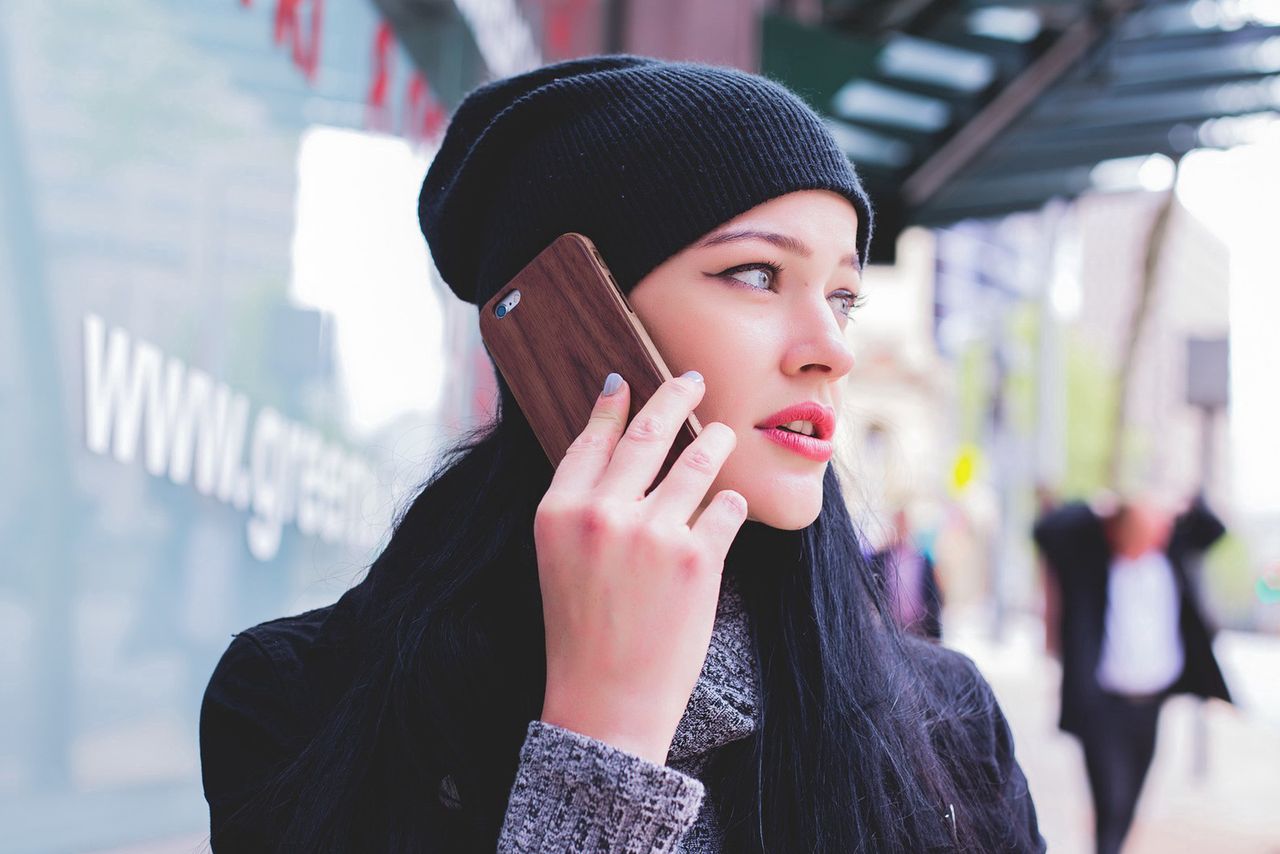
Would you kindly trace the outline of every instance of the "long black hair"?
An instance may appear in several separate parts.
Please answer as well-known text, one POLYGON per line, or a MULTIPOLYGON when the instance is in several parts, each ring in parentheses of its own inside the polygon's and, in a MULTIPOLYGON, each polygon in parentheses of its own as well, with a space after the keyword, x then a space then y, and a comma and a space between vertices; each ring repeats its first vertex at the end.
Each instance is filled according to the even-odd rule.
MULTIPOLYGON (((287 849, 307 851, 399 850, 494 851, 527 725, 540 714, 545 678, 545 645, 531 520, 550 482, 553 471, 502 377, 496 419, 455 446, 397 520, 392 537, 357 590, 351 687, 321 719, 315 737, 248 808, 273 819, 287 849), (448 813, 438 806, 444 778, 462 809, 448 813)), ((750 616, 760 679, 757 729, 753 736, 720 749, 705 776, 726 830, 726 852, 868 852, 991 849, 989 832, 1007 818, 983 813, 994 803, 990 778, 954 758, 973 751, 964 721, 987 715, 978 691, 958 696, 938 689, 926 655, 896 630, 883 605, 883 591, 867 567, 833 467, 827 467, 822 510, 816 521, 800 531, 781 531, 756 522, 745 523, 727 557, 725 572, 735 574, 750 616), (953 828, 942 816, 951 804, 960 818, 953 828)))

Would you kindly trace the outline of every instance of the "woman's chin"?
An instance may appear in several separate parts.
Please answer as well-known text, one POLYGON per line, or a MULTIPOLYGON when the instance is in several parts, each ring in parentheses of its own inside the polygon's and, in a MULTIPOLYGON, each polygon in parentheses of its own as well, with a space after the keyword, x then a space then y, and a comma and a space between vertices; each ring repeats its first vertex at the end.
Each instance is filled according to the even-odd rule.
POLYGON ((754 503, 748 498, 749 513, 748 519, 782 530, 799 530, 809 526, 816 520, 821 510, 822 498, 820 489, 815 499, 798 499, 790 502, 780 501, 776 495, 754 503))
POLYGON ((768 457, 751 459, 751 465, 735 451, 708 492, 710 496, 723 489, 732 489, 738 492, 748 501, 748 520, 783 530, 799 530, 812 524, 820 514, 824 498, 824 478, 826 467, 811 464, 803 468, 793 465, 778 465, 768 457))

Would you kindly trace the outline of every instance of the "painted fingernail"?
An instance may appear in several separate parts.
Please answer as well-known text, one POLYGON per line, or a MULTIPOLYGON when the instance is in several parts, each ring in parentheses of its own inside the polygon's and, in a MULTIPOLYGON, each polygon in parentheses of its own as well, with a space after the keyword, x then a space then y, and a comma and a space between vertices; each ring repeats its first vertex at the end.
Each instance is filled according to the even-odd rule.
POLYGON ((699 383, 704 381, 703 377, 698 371, 690 370, 681 375, 683 377, 699 383))
POLYGON ((603 388, 603 396, 610 396, 617 392, 622 383, 622 378, 617 372, 610 372, 606 378, 603 388))

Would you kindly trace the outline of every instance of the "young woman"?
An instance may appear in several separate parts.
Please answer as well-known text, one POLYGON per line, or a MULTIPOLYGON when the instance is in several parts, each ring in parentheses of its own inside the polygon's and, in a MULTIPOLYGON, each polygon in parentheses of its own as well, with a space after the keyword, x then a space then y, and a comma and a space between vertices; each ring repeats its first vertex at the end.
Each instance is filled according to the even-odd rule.
POLYGON ((784 88, 756 76, 721 68, 611 55, 562 63, 482 87, 460 105, 424 183, 419 215, 437 267, 458 296, 479 306, 558 235, 575 230, 592 237, 675 376, 630 419, 628 378, 611 374, 565 461, 553 471, 504 381, 497 417, 447 458, 403 515, 365 580, 330 607, 257 626, 236 636, 210 680, 200 721, 203 765, 214 851, 805 852, 1041 851, 1044 847, 1007 725, 986 683, 966 658, 898 633, 867 567, 828 458, 852 358, 847 339, 871 230, 871 209, 854 172, 817 115, 784 88), (690 411, 706 426, 658 486, 644 494, 690 411))

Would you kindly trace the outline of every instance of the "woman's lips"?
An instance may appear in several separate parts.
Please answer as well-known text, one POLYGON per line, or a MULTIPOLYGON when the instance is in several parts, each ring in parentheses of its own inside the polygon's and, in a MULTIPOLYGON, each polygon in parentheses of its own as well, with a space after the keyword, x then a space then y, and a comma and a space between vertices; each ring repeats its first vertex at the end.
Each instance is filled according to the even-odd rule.
POLYGON ((809 459, 819 462, 826 462, 832 457, 833 446, 831 441, 783 430, 777 427, 757 428, 770 440, 809 459))

